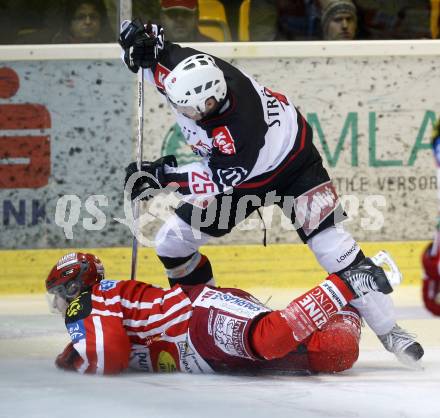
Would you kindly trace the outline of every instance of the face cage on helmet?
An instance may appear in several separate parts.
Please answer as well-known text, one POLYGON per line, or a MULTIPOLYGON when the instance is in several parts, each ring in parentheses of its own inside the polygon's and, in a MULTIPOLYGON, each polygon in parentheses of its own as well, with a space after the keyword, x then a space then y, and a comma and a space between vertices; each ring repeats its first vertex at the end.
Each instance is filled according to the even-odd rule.
POLYGON ((61 314, 64 318, 68 306, 69 304, 70 303, 57 294, 54 294, 46 293, 46 300, 49 308, 49 312, 53 314, 61 314))
POLYGON ((79 274, 76 278, 67 282, 68 283, 58 285, 51 288, 48 292, 50 294, 56 295, 68 301, 73 300, 81 289, 81 275, 79 274))
POLYGON ((58 285, 54 286, 47 291, 47 298, 49 306, 50 311, 55 313, 59 311, 64 315, 63 309, 58 308, 62 301, 65 301, 65 309, 67 306, 74 298, 78 296, 83 286, 82 277, 84 273, 88 270, 89 266, 89 261, 81 261, 80 271, 74 279, 70 280, 65 283, 58 285))
POLYGON ((70 302, 80 293, 82 286, 81 279, 81 275, 79 275, 74 279, 67 282, 67 283, 55 286, 46 292, 46 297, 49 307, 50 313, 61 313, 63 317, 70 302))
POLYGON ((168 97, 168 99, 172 106, 180 113, 191 118, 194 117, 199 116, 197 115, 203 116, 203 112, 201 112, 195 108, 191 106, 182 106, 175 103, 168 97))

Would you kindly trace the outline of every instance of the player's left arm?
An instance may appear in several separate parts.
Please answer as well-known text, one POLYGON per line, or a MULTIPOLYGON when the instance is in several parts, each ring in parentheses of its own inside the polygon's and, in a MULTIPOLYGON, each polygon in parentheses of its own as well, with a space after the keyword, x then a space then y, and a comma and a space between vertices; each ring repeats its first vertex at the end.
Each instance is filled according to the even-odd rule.
POLYGON ((195 197, 216 195, 237 186, 246 180, 256 163, 260 151, 264 144, 264 135, 252 131, 244 132, 238 130, 231 126, 221 126, 214 129, 212 133, 212 144, 211 155, 200 162, 188 164, 183 166, 167 170, 165 178, 167 183, 173 182, 179 186, 178 192, 184 195, 191 195, 195 197))
POLYGON ((97 315, 91 313, 91 294, 87 292, 81 295, 70 304, 66 314, 66 327, 72 342, 66 348, 56 359, 56 365, 67 370, 75 370, 81 373, 94 374, 113 374, 120 373, 128 367, 130 352, 130 343, 120 318, 116 316, 97 315))
MULTIPOLYGON (((134 183, 132 190, 132 199, 141 196, 141 199, 150 199, 154 191, 169 186, 175 191, 184 196, 184 200, 193 203, 217 195, 237 186, 246 180, 254 167, 258 158, 260 150, 264 145, 264 133, 254 132, 251 128, 246 132, 240 131, 229 126, 220 126, 212 131, 212 147, 210 156, 205 158, 201 161, 188 164, 178 167, 174 156, 166 156, 152 162, 144 161, 141 166, 141 170, 146 174, 134 183)), ((129 179, 137 170, 136 163, 131 163, 126 170, 125 187, 129 189, 129 179)))

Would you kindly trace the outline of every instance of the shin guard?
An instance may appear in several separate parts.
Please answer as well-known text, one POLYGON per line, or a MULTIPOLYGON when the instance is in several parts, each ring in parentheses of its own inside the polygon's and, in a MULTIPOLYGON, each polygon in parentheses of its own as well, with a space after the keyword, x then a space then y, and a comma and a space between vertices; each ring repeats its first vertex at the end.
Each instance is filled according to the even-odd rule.
POLYGON ((255 326, 252 335, 252 347, 259 356, 268 360, 282 357, 295 349, 313 333, 320 329, 352 299, 353 295, 345 283, 335 275, 331 275, 324 282, 294 300, 284 310, 274 311, 260 319, 255 326))

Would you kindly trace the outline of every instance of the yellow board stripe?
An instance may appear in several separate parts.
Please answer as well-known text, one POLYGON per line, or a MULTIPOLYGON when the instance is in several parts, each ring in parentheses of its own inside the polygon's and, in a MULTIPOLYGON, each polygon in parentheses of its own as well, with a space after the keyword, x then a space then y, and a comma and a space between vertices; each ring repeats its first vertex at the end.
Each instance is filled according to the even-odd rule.
MULTIPOLYGON (((265 247, 257 245, 206 246, 200 250, 210 258, 217 284, 223 287, 239 287, 245 289, 260 287, 291 288, 312 286, 325 278, 325 274, 306 245, 300 244, 276 244, 265 247)), ((46 249, 42 250, 0 250, 0 294, 37 293, 44 292, 44 281, 52 267, 60 257, 76 249, 46 249)), ((362 243, 361 247, 366 255, 372 255, 384 248, 393 256, 403 273, 405 285, 417 285, 422 277, 420 262, 420 256, 428 241, 408 241, 406 242, 388 242, 362 243)), ((130 278, 131 248, 116 248, 83 249, 79 251, 95 253, 101 259, 105 267, 107 278, 118 279, 126 279, 130 278)), ((140 248, 138 255, 138 279, 166 287, 168 283, 161 264, 152 248, 140 248)))

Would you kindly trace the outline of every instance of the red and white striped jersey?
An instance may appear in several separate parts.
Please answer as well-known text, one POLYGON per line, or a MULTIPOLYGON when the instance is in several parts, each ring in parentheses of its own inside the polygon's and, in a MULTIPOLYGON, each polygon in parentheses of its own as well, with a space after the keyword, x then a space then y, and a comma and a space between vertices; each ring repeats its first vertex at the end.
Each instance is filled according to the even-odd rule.
POLYGON ((74 366, 80 373, 113 374, 130 367, 152 372, 165 371, 208 372, 212 369, 197 353, 191 343, 188 333, 189 322, 192 312, 191 302, 179 285, 167 290, 149 284, 133 280, 123 281, 103 280, 89 291, 83 293, 69 304, 66 314, 66 326, 74 346, 80 357, 74 366))

